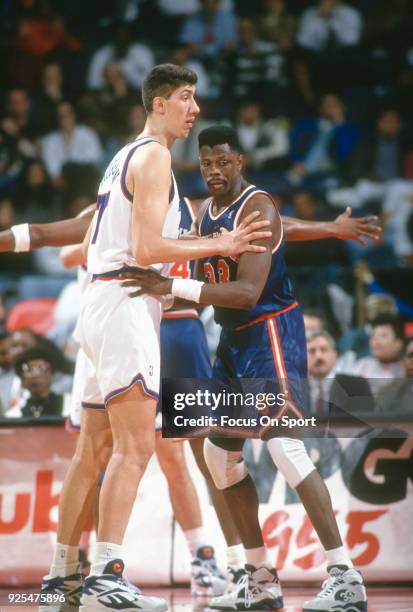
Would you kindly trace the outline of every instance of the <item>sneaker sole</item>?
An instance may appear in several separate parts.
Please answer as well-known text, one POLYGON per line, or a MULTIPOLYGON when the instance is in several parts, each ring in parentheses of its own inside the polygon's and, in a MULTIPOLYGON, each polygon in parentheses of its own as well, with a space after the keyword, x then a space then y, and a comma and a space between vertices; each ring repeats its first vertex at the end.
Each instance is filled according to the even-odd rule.
POLYGON ((368 606, 367 602, 358 602, 360 603, 336 604, 330 605, 330 607, 322 608, 303 607, 303 612, 368 612, 368 606))
POLYGON ((208 610, 222 610, 228 612, 232 611, 235 612, 249 612, 255 610, 279 610, 284 607, 283 598, 279 597, 270 601, 265 601, 255 604, 251 604, 251 607, 242 606, 239 604, 234 607, 226 606, 209 606, 208 610))
POLYGON ((160 607, 155 609, 151 608, 145 609, 147 608, 128 607, 122 608, 106 606, 101 604, 86 604, 82 605, 78 608, 79 612, 98 612, 116 610, 120 612, 167 612, 169 606, 160 607))

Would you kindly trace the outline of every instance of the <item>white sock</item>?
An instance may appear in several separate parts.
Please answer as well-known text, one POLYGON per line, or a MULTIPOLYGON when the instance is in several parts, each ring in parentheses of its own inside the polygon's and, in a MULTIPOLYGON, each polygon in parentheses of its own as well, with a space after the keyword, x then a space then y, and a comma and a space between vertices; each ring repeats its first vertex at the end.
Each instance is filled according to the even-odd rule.
POLYGON ((234 545, 227 547, 226 552, 227 566, 236 569, 240 569, 244 567, 246 561, 245 552, 244 548, 242 544, 237 544, 239 545, 234 545))
POLYGON ((354 567, 347 550, 344 545, 337 548, 325 551, 327 562, 327 568, 334 565, 340 565, 347 566, 349 569, 354 567))
POLYGON ((187 530, 183 530, 192 558, 196 556, 198 549, 204 546, 209 546, 207 539, 205 535, 205 529, 201 526, 202 527, 187 530))
POLYGON ((90 571, 90 575, 101 575, 107 563, 112 560, 122 558, 122 545, 106 542, 96 542, 94 551, 93 560, 90 571))
POLYGON ((252 565, 257 568, 264 567, 270 569, 272 568, 272 564, 269 559, 267 550, 265 546, 249 549, 245 548, 245 554, 247 563, 252 565))
POLYGON ((65 577, 77 573, 79 565, 79 546, 71 546, 63 544, 57 542, 55 548, 52 562, 49 573, 49 577, 65 577))

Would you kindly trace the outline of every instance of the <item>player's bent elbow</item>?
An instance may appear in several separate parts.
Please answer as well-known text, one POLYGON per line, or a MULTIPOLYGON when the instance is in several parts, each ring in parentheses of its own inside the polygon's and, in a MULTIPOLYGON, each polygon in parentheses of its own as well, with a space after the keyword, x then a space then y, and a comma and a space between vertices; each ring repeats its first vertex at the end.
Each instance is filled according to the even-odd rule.
POLYGON ((237 308, 244 310, 249 310, 253 309, 256 305, 259 297, 257 293, 253 287, 245 287, 240 293, 237 302, 237 308))

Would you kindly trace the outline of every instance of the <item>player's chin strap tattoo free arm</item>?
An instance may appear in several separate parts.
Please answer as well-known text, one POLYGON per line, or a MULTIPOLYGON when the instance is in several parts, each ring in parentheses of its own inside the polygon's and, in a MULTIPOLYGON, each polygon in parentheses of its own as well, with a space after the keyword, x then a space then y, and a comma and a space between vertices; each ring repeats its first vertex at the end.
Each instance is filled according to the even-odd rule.
POLYGON ((352 209, 348 206, 345 211, 338 216, 334 221, 307 221, 290 217, 282 217, 286 241, 296 241, 317 240, 331 238, 335 238, 343 240, 354 240, 363 246, 367 246, 366 240, 378 241, 381 236, 382 228, 375 224, 379 218, 373 215, 356 218, 351 217, 352 209))
MULTIPOLYGON (((247 202, 243 216, 246 217, 254 211, 259 210, 264 218, 270 222, 269 227, 273 236, 256 242, 265 248, 265 251, 260 253, 245 253, 240 256, 239 260, 236 280, 223 283, 210 284, 204 283, 201 290, 199 301, 199 305, 208 305, 249 310, 255 306, 261 294, 270 270, 273 245, 279 243, 282 230, 280 217, 273 203, 265 196, 257 195, 247 202)), ((153 270, 143 271, 137 269, 122 275, 125 280, 122 284, 127 287, 141 287, 136 291, 130 293, 131 297, 136 297, 145 293, 156 295, 167 295, 171 293, 173 280, 162 276, 153 270)), ((190 303, 179 300, 179 306, 186 306, 190 303)))
MULTIPOLYGON (((30 243, 28 251, 47 246, 52 246, 59 247, 82 242, 94 213, 96 205, 92 204, 83 211, 77 217, 57 222, 41 224, 28 224, 30 243)), ((5 230, 0 232, 0 252, 13 252, 16 247, 14 233, 10 230, 5 230)))

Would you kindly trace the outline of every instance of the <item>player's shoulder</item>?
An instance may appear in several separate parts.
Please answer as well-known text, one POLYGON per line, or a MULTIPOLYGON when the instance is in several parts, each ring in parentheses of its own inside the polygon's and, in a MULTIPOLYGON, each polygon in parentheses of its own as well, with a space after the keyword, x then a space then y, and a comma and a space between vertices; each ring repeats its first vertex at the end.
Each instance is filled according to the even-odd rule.
POLYGON ((245 203, 243 211, 243 216, 247 215, 254 211, 259 210, 263 212, 267 211, 269 212, 274 211, 279 213, 279 203, 278 199, 273 196, 268 192, 257 188, 257 190, 252 193, 245 203))
POLYGON ((156 164, 156 168, 160 168, 165 165, 170 168, 171 164, 171 154, 168 148, 157 141, 153 140, 148 142, 143 146, 136 148, 133 153, 130 162, 133 167, 142 167, 146 169, 152 164, 156 164))

